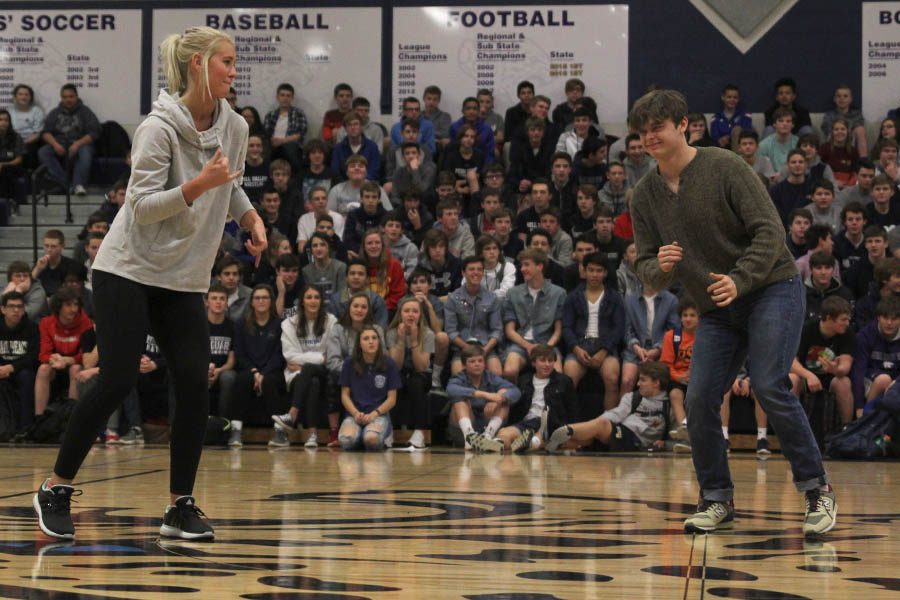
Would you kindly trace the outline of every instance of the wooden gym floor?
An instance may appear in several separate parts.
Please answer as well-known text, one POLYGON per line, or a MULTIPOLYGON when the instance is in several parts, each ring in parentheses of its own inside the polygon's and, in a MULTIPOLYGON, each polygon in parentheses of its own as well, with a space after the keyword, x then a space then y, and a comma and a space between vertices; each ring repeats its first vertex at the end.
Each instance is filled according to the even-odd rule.
POLYGON ((778 455, 763 463, 750 454, 734 453, 730 461, 737 488, 738 525, 732 532, 703 536, 683 535, 680 522, 695 504, 697 492, 690 458, 668 454, 615 456, 471 455, 445 450, 370 454, 247 447, 241 450, 206 449, 195 489, 199 504, 211 517, 218 536, 214 544, 159 540, 158 529, 167 495, 168 448, 149 445, 145 447, 95 448, 84 465, 78 486, 85 491, 73 506, 77 528, 77 541, 59 544, 39 533, 31 507, 31 495, 54 460, 56 448, 3 447, 0 476, 0 598, 57 599, 245 598, 262 600, 329 599, 466 598, 484 600, 612 599, 617 598, 867 599, 896 598, 900 587, 896 558, 900 553, 900 463, 827 463, 838 493, 839 525, 821 541, 806 541, 800 532, 802 497, 793 490, 788 464, 778 455))

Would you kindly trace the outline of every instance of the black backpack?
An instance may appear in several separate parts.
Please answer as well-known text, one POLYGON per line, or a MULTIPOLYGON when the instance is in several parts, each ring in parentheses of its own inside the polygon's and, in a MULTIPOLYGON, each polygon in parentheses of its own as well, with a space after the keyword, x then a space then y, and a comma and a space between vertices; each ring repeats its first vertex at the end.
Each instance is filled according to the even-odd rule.
POLYGON ((211 415, 208 417, 204 439, 204 445, 219 446, 225 446, 228 442, 231 429, 231 424, 229 420, 222 417, 211 415))
POLYGON ((42 415, 36 417, 35 422, 24 431, 22 436, 23 440, 38 443, 57 443, 61 442, 72 413, 76 404, 76 400, 66 399, 58 402, 51 402, 47 407, 42 415))
POLYGON ((840 432, 831 437, 825 444, 825 455, 831 458, 860 459, 871 459, 893 455, 893 446, 891 441, 897 430, 897 424, 894 415, 884 410, 876 409, 853 422, 840 432))
POLYGON ((16 417, 15 408, 18 404, 15 389, 9 381, 4 381, 0 383, 0 442, 5 442, 10 440, 15 433, 16 423, 15 425, 16 417))
POLYGON ((112 121, 106 121, 101 126, 101 133, 99 138, 96 143, 96 153, 98 157, 109 158, 125 158, 131 148, 131 141, 126 131, 118 122, 112 121))

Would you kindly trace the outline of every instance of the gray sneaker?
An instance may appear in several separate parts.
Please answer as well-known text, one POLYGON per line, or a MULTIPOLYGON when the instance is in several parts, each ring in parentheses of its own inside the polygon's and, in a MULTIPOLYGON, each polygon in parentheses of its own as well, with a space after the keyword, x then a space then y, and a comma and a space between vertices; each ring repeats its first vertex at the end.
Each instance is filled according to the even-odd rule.
POLYGON ((696 513, 684 521, 684 530, 688 533, 707 533, 720 529, 731 529, 734 525, 734 507, 733 502, 725 502, 701 500, 698 505, 696 513))
POLYGON ((567 425, 560 427, 553 431, 550 437, 545 444, 545 449, 551 453, 556 452, 573 437, 573 431, 571 427, 567 425))
POLYGON ((514 453, 523 452, 527 451, 530 447, 531 439, 534 434, 533 430, 526 428, 511 442, 510 451, 514 453))
POLYGON ((806 510, 803 526, 803 532, 805 536, 814 536, 823 534, 831 530, 836 522, 837 504, 835 495, 833 491, 816 490, 807 491, 805 495, 806 510))
POLYGON ((132 426, 126 434, 121 437, 119 443, 126 445, 143 445, 145 441, 142 430, 139 426, 132 426))
POLYGON ((243 446, 242 439, 242 430, 237 428, 232 428, 229 435, 229 439, 227 445, 234 448, 239 448, 243 446))
POLYGON ((280 426, 282 428, 289 430, 296 430, 296 424, 295 420, 291 418, 290 412, 284 414, 271 416, 272 420, 276 423, 276 427, 280 426))
POLYGON ((670 430, 668 434, 670 439, 676 441, 689 442, 689 436, 687 428, 685 425, 679 425, 676 429, 670 430))
POLYGON ((503 448, 503 443, 495 438, 489 437, 483 433, 472 432, 466 437, 466 441, 471 448, 477 452, 492 453, 502 452, 503 448))
POLYGON ((268 445, 272 447, 289 447, 290 443, 289 436, 287 431, 283 429, 278 427, 273 427, 273 437, 269 440, 268 445))

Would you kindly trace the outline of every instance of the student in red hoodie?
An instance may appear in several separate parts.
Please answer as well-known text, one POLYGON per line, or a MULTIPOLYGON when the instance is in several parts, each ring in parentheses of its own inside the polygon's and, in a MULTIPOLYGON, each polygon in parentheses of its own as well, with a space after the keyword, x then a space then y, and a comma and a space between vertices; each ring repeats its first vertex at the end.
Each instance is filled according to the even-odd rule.
POLYGON ((393 314, 397 307, 398 301, 406 294, 407 288, 403 268, 399 261, 391 255, 389 248, 385 245, 382 233, 376 229, 370 229, 363 236, 360 254, 368 263, 369 289, 373 292, 383 297, 389 313, 393 314))
POLYGON ((93 327, 93 323, 82 309, 81 300, 77 290, 62 286, 50 300, 52 314, 42 319, 39 326, 40 336, 39 366, 35 383, 35 415, 43 414, 49 400, 51 383, 58 372, 69 376, 69 388, 68 397, 77 399, 76 377, 81 369, 82 352, 80 342, 81 334, 93 327))

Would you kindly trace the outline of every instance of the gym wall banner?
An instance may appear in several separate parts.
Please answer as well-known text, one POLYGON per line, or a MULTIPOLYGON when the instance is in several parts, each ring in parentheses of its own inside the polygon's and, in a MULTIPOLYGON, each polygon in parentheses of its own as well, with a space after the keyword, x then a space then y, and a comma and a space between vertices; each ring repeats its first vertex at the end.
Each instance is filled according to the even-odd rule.
POLYGON ((274 9, 252 8, 218 9, 161 9, 153 11, 153 71, 156 80, 152 87, 154 100, 165 83, 165 77, 159 65, 158 46, 168 34, 181 32, 190 26, 207 25, 221 30, 232 36, 236 42, 238 75, 234 85, 238 96, 238 107, 255 106, 262 118, 276 106, 276 88, 281 83, 291 83, 295 89, 295 105, 305 112, 309 125, 307 138, 317 136, 325 112, 333 107, 333 88, 337 83, 346 82, 352 86, 355 95, 367 97, 374 108, 379 105, 381 62, 381 8, 305 8, 299 7, 274 9))
POLYGON ((402 98, 409 96, 421 97, 426 86, 436 84, 443 90, 441 108, 452 115, 459 115, 463 98, 475 95, 479 88, 493 89, 495 111, 502 115, 508 107, 517 103, 516 86, 521 79, 534 82, 536 93, 550 97, 554 106, 565 101, 564 85, 567 78, 578 77, 586 83, 586 94, 597 100, 599 122, 623 122, 627 114, 628 66, 628 7, 624 5, 561 5, 548 6, 524 5, 465 7, 418 7, 393 9, 393 84, 395 113, 399 113, 402 98))
POLYGON ((900 2, 864 2, 862 10, 862 110, 868 121, 880 122, 890 109, 894 109, 900 106, 900 2))
POLYGON ((135 32, 141 32, 141 10, 5 10, 0 13, 0 107, 11 103, 12 90, 19 83, 30 85, 35 91, 36 101, 47 113, 58 105, 61 86, 66 83, 76 84, 81 100, 103 121, 114 120, 124 124, 140 122, 141 45, 135 32))

